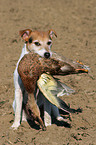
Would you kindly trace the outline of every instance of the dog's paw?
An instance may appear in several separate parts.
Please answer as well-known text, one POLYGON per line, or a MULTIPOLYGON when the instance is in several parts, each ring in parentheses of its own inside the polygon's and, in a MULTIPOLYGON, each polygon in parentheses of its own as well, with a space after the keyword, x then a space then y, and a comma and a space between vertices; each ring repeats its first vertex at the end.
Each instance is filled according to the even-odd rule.
POLYGON ((46 126, 51 126, 52 125, 51 122, 46 122, 45 120, 45 126, 48 127, 46 126))
POLYGON ((62 118, 64 117, 58 116, 57 119, 57 125, 59 126, 63 126, 69 128, 71 128, 71 124, 70 124, 69 120, 62 118))
POLYGON ((20 125, 20 123, 18 122, 14 122, 12 126, 11 125, 10 129, 17 130, 20 125))
POLYGON ((27 121, 27 117, 25 111, 23 109, 22 120, 23 121, 27 121))
POLYGON ((61 121, 69 123, 69 121, 68 120, 63 118, 64 117, 58 116, 57 119, 59 121, 61 121))

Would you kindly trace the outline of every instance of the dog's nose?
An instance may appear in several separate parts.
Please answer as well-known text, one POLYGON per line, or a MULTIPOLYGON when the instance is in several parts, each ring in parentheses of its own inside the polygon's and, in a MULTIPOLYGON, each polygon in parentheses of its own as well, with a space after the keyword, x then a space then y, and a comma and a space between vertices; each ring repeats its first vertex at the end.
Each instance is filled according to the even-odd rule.
POLYGON ((50 53, 49 52, 45 52, 44 55, 45 58, 50 58, 50 53))

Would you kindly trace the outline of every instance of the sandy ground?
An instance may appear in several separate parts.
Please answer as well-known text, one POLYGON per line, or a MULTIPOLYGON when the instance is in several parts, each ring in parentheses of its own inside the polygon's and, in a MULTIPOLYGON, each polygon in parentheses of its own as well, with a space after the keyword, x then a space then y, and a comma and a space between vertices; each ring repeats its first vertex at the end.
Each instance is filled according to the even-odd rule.
POLYGON ((14 144, 21 145, 96 145, 96 0, 58 0, 26 0, 28 1, 20 0, 0 0, 0 19, 1 17, 0 26, 0 131, 0 145, 10 145, 14 144), (53 29, 57 32, 58 38, 53 38, 53 46, 52 50, 56 52, 74 60, 80 60, 91 68, 89 74, 72 75, 64 77, 60 77, 63 83, 64 82, 76 91, 76 93, 69 96, 62 97, 63 100, 71 104, 71 107, 76 108, 81 107, 83 108, 83 112, 79 114, 72 114, 72 128, 68 128, 63 126, 59 126, 54 123, 51 127, 47 127, 47 131, 44 132, 35 128, 31 128, 27 122, 23 122, 19 128, 15 131, 10 128, 13 122, 14 118, 14 114, 12 104, 14 97, 14 91, 13 74, 16 64, 18 60, 24 43, 21 39, 18 34, 19 30, 27 28, 43 30, 53 29))

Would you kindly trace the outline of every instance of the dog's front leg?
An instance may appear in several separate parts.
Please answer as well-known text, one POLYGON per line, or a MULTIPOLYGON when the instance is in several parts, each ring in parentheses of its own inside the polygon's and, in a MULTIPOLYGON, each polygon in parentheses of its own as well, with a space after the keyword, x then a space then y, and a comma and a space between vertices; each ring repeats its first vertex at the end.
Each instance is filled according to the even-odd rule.
POLYGON ((51 125, 51 110, 52 112, 51 108, 52 104, 43 96, 43 99, 44 103, 43 101, 44 105, 44 119, 45 125, 46 127, 51 125))
POLYGON ((13 125, 10 127, 13 128, 15 130, 16 129, 20 126, 21 120, 21 116, 22 112, 21 114, 22 106, 22 93, 21 88, 20 90, 19 88, 15 90, 15 99, 13 103, 13 107, 15 112, 15 116, 13 125))
POLYGON ((22 114, 22 99, 23 101, 22 91, 20 85, 22 82, 19 75, 18 76, 17 70, 15 70, 14 75, 14 79, 15 93, 15 99, 13 103, 13 107, 15 114, 14 122, 12 126, 10 127, 16 129, 20 126, 21 120, 22 116, 21 118, 22 114))
POLYGON ((17 96, 15 102, 15 108, 16 106, 15 111, 15 116, 13 125, 11 127, 15 129, 17 129, 20 125, 21 121, 21 117, 22 111, 21 113, 22 107, 22 93, 20 89, 16 90, 15 91, 15 96, 17 96))

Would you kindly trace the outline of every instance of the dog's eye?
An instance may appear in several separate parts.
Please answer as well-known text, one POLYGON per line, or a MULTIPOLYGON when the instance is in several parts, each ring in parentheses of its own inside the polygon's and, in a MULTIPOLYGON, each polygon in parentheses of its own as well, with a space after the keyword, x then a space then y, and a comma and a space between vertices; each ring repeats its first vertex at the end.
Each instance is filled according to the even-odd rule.
POLYGON ((37 46, 38 46, 42 45, 38 42, 35 42, 36 47, 37 46))
POLYGON ((32 37, 29 38, 29 43, 32 43, 32 37))
POLYGON ((51 43, 51 41, 49 41, 48 40, 47 45, 50 45, 51 43))

